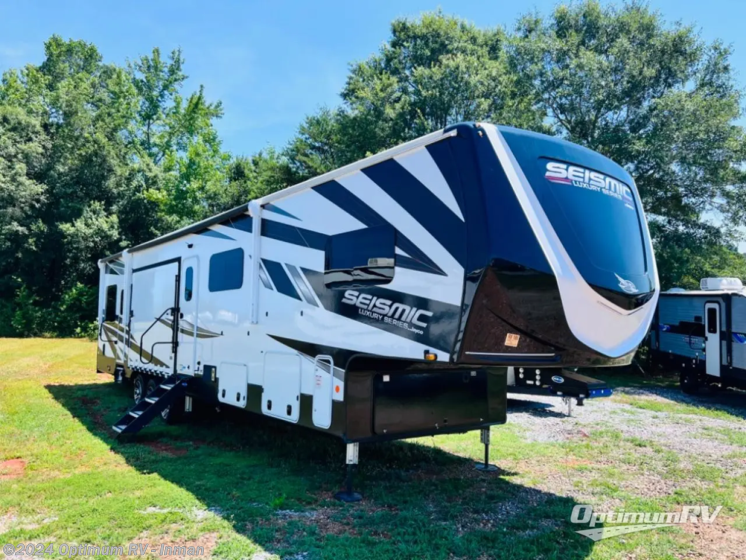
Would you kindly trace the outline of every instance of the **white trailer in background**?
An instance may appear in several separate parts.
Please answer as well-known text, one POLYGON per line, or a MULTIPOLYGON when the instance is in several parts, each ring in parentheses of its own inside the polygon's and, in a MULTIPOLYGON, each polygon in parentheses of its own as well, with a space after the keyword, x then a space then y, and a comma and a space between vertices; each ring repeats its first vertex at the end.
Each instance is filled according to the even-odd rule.
POLYGON ((701 386, 716 384, 722 387, 746 388, 746 292, 740 280, 735 278, 707 278, 700 281, 700 290, 684 290, 676 288, 662 293, 651 331, 651 351, 653 362, 680 372, 681 389, 690 394, 696 393, 701 386))

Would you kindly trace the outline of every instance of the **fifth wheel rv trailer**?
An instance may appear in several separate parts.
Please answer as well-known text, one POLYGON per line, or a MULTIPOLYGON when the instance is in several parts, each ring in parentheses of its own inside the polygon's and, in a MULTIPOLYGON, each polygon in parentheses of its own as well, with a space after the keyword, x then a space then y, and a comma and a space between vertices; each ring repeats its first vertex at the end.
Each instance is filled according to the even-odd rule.
POLYGON ((171 417, 191 407, 193 397, 335 434, 348 443, 348 464, 356 462, 358 443, 483 429, 483 443, 488 444, 489 426, 506 422, 507 367, 550 368, 627 365, 650 326, 660 290, 648 230, 634 181, 623 168, 598 153, 553 137, 500 126, 470 123, 451 126, 101 260, 98 369, 132 381, 137 405, 113 427, 120 434, 135 433, 160 412, 171 417))
POLYGON ((691 394, 696 393, 702 385, 718 384, 724 388, 729 387, 746 388, 746 293, 740 280, 733 278, 707 278, 700 281, 700 290, 689 290, 673 289, 662 293, 651 331, 651 356, 654 362, 679 372, 682 391, 691 394))

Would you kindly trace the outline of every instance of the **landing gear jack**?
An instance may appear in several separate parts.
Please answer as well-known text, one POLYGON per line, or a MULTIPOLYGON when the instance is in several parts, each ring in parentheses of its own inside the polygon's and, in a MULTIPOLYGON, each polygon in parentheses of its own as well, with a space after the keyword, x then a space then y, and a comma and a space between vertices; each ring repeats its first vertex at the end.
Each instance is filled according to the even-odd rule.
POLYGON ((475 464, 475 469, 485 472, 494 472, 498 470, 496 466, 489 463, 490 430, 490 428, 482 428, 480 431, 480 440, 484 445, 484 462, 475 464))
POLYGON ((354 470, 358 463, 359 447, 359 443, 353 443, 346 446, 346 467, 347 469, 345 481, 345 489, 337 492, 334 496, 337 500, 348 503, 359 502, 362 498, 361 494, 353 491, 352 486, 352 482, 354 470))

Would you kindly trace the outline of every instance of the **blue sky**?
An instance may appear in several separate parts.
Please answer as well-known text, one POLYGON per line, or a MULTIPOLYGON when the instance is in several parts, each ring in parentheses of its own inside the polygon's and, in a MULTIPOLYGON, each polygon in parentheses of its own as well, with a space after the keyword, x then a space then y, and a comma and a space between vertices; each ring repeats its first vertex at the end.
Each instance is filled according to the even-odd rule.
MULTIPOLYGON (((319 0, 308 2, 280 0, 258 1, 129 0, 120 2, 0 0, 0 71, 25 64, 42 62, 44 40, 55 33, 67 38, 83 39, 95 43, 107 61, 121 63, 149 52, 155 45, 166 51, 180 46, 184 52, 190 89, 204 83, 208 98, 223 100, 225 115, 218 125, 225 149, 237 154, 249 154, 269 145, 283 147, 304 117, 321 107, 336 105, 350 62, 367 58, 388 38, 390 21, 399 16, 412 16, 441 7, 445 13, 459 15, 483 27, 502 25, 512 27, 518 16, 534 8, 547 14, 557 2, 553 0, 528 1, 424 0, 379 0, 367 2, 319 0)), ((735 0, 652 0, 650 5, 661 11, 668 20, 696 25, 706 40, 721 39, 734 47, 733 65, 740 82, 746 85, 746 40, 742 23, 746 18, 746 2, 735 0)))

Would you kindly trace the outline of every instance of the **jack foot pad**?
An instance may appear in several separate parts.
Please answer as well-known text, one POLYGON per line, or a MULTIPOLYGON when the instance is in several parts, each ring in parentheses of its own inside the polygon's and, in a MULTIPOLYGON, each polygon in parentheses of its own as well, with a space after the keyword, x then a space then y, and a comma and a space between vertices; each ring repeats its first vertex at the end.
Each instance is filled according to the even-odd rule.
POLYGON ((499 469, 495 465, 482 463, 476 463, 475 465, 475 469, 480 471, 487 472, 494 472, 498 470, 499 469))
POLYGON ((340 501, 347 503, 352 503, 361 501, 362 497, 360 493, 344 490, 338 492, 334 494, 334 498, 340 501))

